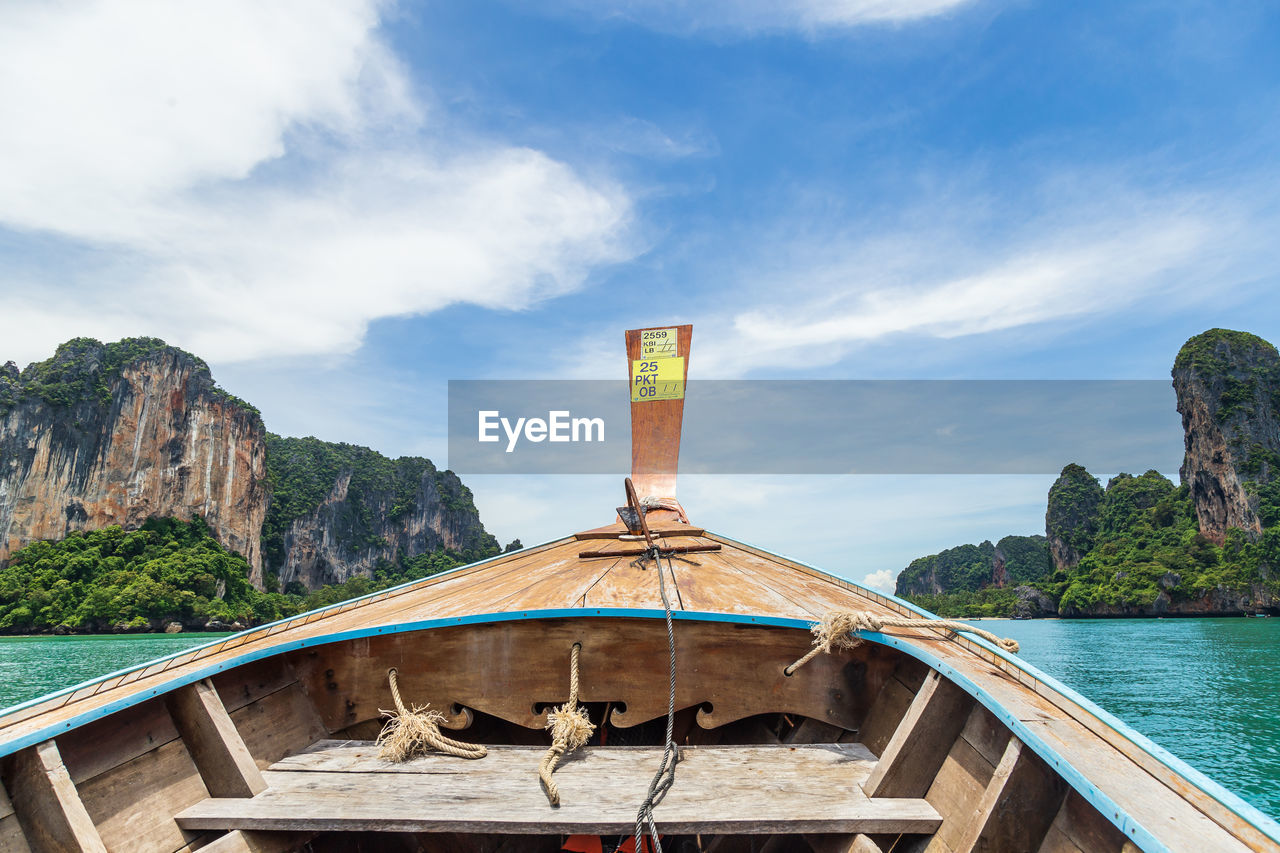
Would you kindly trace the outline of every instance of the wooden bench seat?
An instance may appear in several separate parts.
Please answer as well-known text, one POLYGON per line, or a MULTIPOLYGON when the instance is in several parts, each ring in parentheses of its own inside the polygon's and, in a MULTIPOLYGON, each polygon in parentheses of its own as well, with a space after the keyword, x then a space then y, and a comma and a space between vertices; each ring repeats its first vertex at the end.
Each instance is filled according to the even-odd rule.
MULTIPOLYGON (((231 829, 313 831, 475 832, 517 834, 624 834, 633 831, 636 811, 661 760, 660 747, 590 747, 566 757, 556 773, 563 805, 550 808, 535 772, 544 749, 524 746, 491 746, 487 757, 473 761, 436 754, 396 765, 380 760, 371 742, 322 741, 304 752, 279 761, 264 773, 269 788, 251 798, 209 798, 177 815, 178 825, 191 830, 231 829)), ((661 830, 670 833, 931 833, 940 825, 940 815, 923 799, 868 798, 859 787, 875 765, 875 757, 860 743, 795 746, 683 747, 674 785, 655 812, 661 830)))

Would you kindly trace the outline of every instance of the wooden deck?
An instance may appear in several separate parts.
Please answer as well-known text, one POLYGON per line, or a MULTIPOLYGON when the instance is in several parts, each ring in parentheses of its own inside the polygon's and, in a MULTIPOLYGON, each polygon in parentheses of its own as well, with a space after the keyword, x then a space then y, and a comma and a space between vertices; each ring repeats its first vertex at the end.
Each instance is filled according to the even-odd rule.
MULTIPOLYGON (((539 747, 493 746, 485 758, 471 761, 437 754, 396 765, 380 760, 371 742, 323 741, 307 752, 278 761, 264 774, 269 788, 250 799, 208 799, 179 814, 178 824, 188 829, 439 832, 526 834, 627 834, 634 830, 637 806, 661 760, 661 747, 591 747, 567 757, 556 773, 563 805, 552 809, 537 782, 536 768, 545 750, 539 747)), ((755 834, 813 832, 854 833, 931 833, 942 823, 938 812, 923 799, 867 798, 860 786, 871 773, 876 757, 859 743, 801 746, 683 747, 675 784, 654 813, 663 832, 755 834)))

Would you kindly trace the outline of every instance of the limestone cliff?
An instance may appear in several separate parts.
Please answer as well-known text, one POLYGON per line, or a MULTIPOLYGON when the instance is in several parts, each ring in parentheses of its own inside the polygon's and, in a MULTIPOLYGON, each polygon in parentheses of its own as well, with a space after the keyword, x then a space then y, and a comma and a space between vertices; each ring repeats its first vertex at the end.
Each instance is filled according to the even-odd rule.
POLYGON ((1082 556, 1092 548, 1098 531, 1100 506, 1105 493, 1099 482, 1080 465, 1072 463, 1064 467, 1059 477, 1049 489, 1046 513, 1046 535, 1053 568, 1057 570, 1071 569, 1078 564, 1082 556))
POLYGON ((1280 459, 1280 355, 1272 344, 1245 332, 1212 329, 1188 340, 1176 358, 1172 374, 1184 430, 1185 453, 1180 475, 1190 489, 1201 533, 1217 544, 1224 543, 1229 528, 1237 528, 1254 537, 1261 533, 1265 522, 1259 517, 1260 491, 1275 480, 1280 459))
POLYGON ((28 366, 21 374, 11 362, 0 372, 0 558, 36 539, 60 539, 69 533, 117 524, 135 528, 153 516, 203 517, 221 544, 244 555, 253 568, 252 582, 261 583, 260 531, 267 509, 264 432, 258 412, 217 389, 206 364, 197 358, 154 339, 130 339, 107 345, 83 337, 61 345, 52 359, 28 366))
POLYGON ((268 466, 275 494, 263 533, 268 572, 277 575, 282 588, 297 582, 308 588, 346 580, 356 574, 372 574, 380 565, 401 564, 421 554, 444 550, 470 561, 497 553, 498 544, 480 522, 470 492, 451 471, 439 471, 429 460, 419 457, 390 458, 364 447, 324 442, 314 438, 284 438, 268 435, 268 466))
POLYGON ((960 591, 971 592, 987 588, 1001 588, 1007 585, 1042 580, 1050 572, 1050 562, 1045 537, 1034 536, 1006 536, 994 544, 987 540, 977 545, 967 544, 914 560, 897 578, 896 594, 914 596, 935 595, 960 591))
POLYGON ((446 550, 451 559, 475 560, 498 553, 498 544, 481 524, 470 492, 451 471, 440 471, 427 459, 408 457, 392 460, 365 447, 268 435, 256 409, 218 389, 204 361, 153 338, 128 339, 108 344, 82 337, 60 346, 53 358, 20 371, 11 362, 0 368, 0 563, 27 543, 117 524, 131 530, 153 517, 203 518, 217 541, 248 559, 252 584, 275 590, 296 581, 308 589, 381 570, 390 575, 438 570, 441 566, 413 562, 446 550))

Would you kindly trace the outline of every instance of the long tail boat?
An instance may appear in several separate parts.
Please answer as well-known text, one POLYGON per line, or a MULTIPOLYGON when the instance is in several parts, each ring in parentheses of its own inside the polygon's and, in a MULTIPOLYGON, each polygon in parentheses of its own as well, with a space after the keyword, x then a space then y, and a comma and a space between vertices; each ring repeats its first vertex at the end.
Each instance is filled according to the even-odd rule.
POLYGON ((528 851, 584 850, 753 851, 998 851, 1054 853, 1280 850, 1277 824, 999 644, 897 599, 691 523, 676 498, 676 469, 692 328, 683 326, 626 333, 632 373, 632 474, 614 523, 244 632, 16 706, 0 715, 0 849, 7 851, 528 851), (430 735, 400 756, 386 754, 388 715, 401 736, 419 722, 430 735), (557 729, 568 718, 582 724, 573 737, 557 729), (827 634, 814 654, 814 627, 827 634))

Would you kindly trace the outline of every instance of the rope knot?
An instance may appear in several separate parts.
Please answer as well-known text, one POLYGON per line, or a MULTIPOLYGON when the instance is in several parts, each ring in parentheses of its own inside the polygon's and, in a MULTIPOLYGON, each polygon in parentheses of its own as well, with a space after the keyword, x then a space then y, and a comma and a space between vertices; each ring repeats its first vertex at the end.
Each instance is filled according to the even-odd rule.
POLYGON ((594 733, 595 727, 590 721, 585 709, 565 705, 549 713, 547 727, 551 731, 553 742, 565 744, 565 752, 571 752, 585 745, 594 733))
POLYGON ((552 775, 562 756, 585 745, 595 731, 595 727, 590 721, 586 711, 578 706, 579 678, 579 655, 581 643, 573 643, 570 659, 570 694, 568 702, 548 714, 546 728, 551 731, 552 743, 539 766, 539 776, 545 788, 551 806, 560 805, 560 793, 552 775))
POLYGON ((953 620, 894 617, 886 617, 867 611, 833 611, 824 615, 821 620, 811 627, 811 632, 814 636, 813 646, 805 655, 784 669, 784 675, 791 676, 800 667, 821 653, 829 653, 834 649, 852 649, 864 642, 857 632, 880 632, 886 627, 920 627, 951 632, 952 638, 961 631, 975 634, 994 644, 1002 650, 1014 654, 1018 653, 1020 647, 1016 640, 1000 637, 983 629, 953 620))
POLYGON ((376 740, 382 759, 399 763, 432 750, 462 758, 473 759, 483 758, 488 753, 484 746, 459 742, 444 736, 438 727, 447 719, 445 715, 424 705, 407 706, 402 699, 398 685, 398 671, 393 667, 387 672, 393 700, 396 706, 395 711, 380 709, 380 713, 389 718, 376 740))

